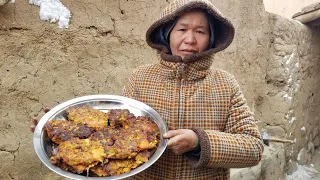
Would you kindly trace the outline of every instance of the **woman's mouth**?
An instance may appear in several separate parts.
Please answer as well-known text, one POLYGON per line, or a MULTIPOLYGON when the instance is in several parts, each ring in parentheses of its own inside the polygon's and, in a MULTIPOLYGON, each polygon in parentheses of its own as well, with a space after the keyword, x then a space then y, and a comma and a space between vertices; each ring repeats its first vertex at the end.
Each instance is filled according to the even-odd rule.
POLYGON ((185 54, 189 54, 192 55, 190 54, 195 54, 199 52, 195 50, 183 49, 185 50, 180 50, 185 54))

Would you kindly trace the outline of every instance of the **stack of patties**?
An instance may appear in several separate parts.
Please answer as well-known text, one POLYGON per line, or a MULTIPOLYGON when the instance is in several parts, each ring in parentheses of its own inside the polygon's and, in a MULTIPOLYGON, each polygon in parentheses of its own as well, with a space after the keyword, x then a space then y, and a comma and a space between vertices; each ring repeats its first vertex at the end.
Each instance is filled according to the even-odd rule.
POLYGON ((144 116, 136 117, 126 109, 114 109, 110 110, 106 113, 88 106, 82 106, 80 107, 72 107, 67 110, 67 120, 53 120, 46 123, 45 129, 52 141, 58 144, 58 149, 57 153, 51 156, 52 163, 64 169, 78 174, 90 171, 99 176, 110 176, 117 175, 128 172, 133 169, 146 162, 156 149, 159 142, 159 137, 160 133, 156 124, 150 119, 144 116))

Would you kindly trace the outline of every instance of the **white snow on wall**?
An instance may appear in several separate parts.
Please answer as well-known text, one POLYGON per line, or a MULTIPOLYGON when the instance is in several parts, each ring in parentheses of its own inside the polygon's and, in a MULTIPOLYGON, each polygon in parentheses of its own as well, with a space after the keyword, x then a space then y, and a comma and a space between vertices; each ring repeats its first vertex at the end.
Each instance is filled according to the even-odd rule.
POLYGON ((29 4, 40 6, 40 19, 45 21, 49 21, 50 23, 54 23, 58 21, 59 27, 62 28, 67 28, 70 26, 69 25, 71 14, 70 10, 61 3, 60 0, 29 0, 29 4))
POLYGON ((289 122, 291 125, 296 119, 296 117, 292 117, 290 121, 289 122))
POLYGON ((292 174, 287 176, 286 179, 287 180, 320 180, 320 172, 313 168, 312 166, 310 167, 298 165, 297 167, 297 171, 296 171, 292 174))

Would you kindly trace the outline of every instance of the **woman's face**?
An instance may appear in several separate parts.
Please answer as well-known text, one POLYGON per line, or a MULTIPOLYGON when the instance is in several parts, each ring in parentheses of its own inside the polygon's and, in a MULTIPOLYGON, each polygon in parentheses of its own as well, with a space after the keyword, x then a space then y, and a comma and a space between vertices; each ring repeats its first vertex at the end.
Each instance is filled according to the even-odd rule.
POLYGON ((205 51, 208 45, 210 36, 208 20, 206 15, 200 11, 191 11, 193 12, 188 12, 182 15, 178 20, 174 27, 170 33, 170 45, 171 51, 173 55, 180 56, 183 58, 190 55, 204 51, 205 51))

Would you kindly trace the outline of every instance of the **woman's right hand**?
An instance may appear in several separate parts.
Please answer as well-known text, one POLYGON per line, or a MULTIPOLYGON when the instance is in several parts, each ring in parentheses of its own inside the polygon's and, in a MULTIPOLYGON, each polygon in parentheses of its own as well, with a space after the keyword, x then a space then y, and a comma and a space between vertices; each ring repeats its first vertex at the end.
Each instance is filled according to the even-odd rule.
MULTIPOLYGON (((33 132, 34 132, 35 129, 37 124, 38 124, 39 118, 35 117, 33 117, 30 122, 30 131, 33 132)), ((50 108, 46 107, 45 108, 44 106, 43 111, 46 113, 50 111, 50 108)))

